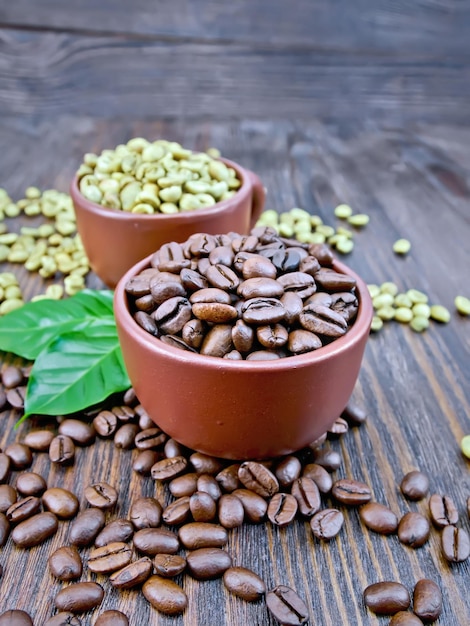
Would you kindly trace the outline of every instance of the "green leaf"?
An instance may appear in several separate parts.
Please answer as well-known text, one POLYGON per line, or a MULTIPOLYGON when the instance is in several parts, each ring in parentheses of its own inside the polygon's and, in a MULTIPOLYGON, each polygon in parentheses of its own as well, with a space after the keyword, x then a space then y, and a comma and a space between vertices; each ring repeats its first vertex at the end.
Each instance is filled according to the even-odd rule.
POLYGON ((32 414, 59 415, 75 412, 102 401, 113 393, 127 389, 130 385, 123 360, 114 320, 104 318, 95 320, 79 330, 64 333, 52 340, 36 359, 29 378, 25 402, 25 413, 21 421, 32 414))
POLYGON ((30 360, 35 359, 49 343, 54 338, 61 334, 87 326, 90 322, 99 319, 113 319, 113 292, 106 290, 101 291, 89 290, 83 290, 72 297, 62 300, 42 300, 25 304, 24 306, 0 318, 0 350, 12 352, 30 360))

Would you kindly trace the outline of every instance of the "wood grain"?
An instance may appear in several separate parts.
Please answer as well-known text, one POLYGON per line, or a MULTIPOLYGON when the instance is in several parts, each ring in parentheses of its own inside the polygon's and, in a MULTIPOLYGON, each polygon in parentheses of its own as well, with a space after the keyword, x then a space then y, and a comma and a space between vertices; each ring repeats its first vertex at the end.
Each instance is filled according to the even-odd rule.
MULTIPOLYGON (((334 225, 333 207, 340 201, 370 215, 370 225, 355 235, 356 248, 345 261, 369 282, 395 281, 401 289, 416 287, 452 310, 456 293, 469 294, 470 236, 469 191, 470 129, 462 126, 417 124, 412 130, 351 120, 336 124, 319 121, 205 121, 188 124, 183 120, 96 119, 85 115, 61 115, 44 119, 16 116, 0 118, 0 183, 17 199, 28 184, 65 189, 84 152, 111 146, 136 135, 172 138, 195 150, 217 145, 223 154, 258 172, 268 189, 268 206, 280 212, 299 205, 334 225), (413 243, 410 255, 403 259, 392 254, 392 242, 404 235, 413 243)), ((470 529, 464 506, 470 491, 470 465, 459 452, 460 437, 470 431, 470 320, 453 313, 449 325, 432 324, 427 333, 416 335, 408 327, 393 323, 369 340, 354 399, 369 412, 368 424, 327 445, 341 452, 342 464, 335 477, 354 477, 371 485, 375 500, 388 504, 399 515, 414 509, 426 514, 427 502, 408 503, 397 488, 403 474, 417 467, 429 475, 432 492, 451 494, 459 509, 462 527, 470 529)), ((387 619, 375 617, 362 606, 362 591, 368 584, 386 579, 401 581, 411 590, 418 578, 429 577, 442 586, 445 610, 437 623, 447 626, 466 626, 470 621, 470 600, 467 592, 470 563, 449 566, 441 558, 438 533, 433 529, 429 543, 417 551, 402 546, 395 536, 384 538, 365 530, 356 511, 343 509, 347 521, 339 537, 326 545, 313 539, 307 522, 300 521, 283 530, 268 525, 247 525, 230 533, 229 550, 237 564, 248 566, 260 574, 270 588, 279 582, 293 586, 308 604, 312 623, 322 626, 387 624, 387 619)), ((183 617, 169 618, 155 613, 137 590, 123 593, 111 590, 104 577, 98 577, 107 589, 102 608, 119 608, 129 615, 131 624, 206 626, 210 624, 276 626, 262 602, 251 605, 229 595, 218 580, 202 583, 184 578, 190 604, 183 617)), ((156 495, 162 502, 169 499, 163 488, 131 472, 135 451, 117 451, 111 442, 100 440, 91 447, 79 449, 73 469, 52 468, 45 454, 35 454, 33 469, 43 475, 51 486, 62 485, 75 491, 84 507, 83 487, 97 479, 109 481, 120 490, 120 504, 111 516, 126 515, 130 502, 139 495, 156 495)), ((27 551, 17 550, 9 540, 0 555, 4 571, 0 592, 0 611, 19 607, 31 612, 39 626, 52 611, 52 601, 61 585, 52 579, 45 563, 50 552, 67 541, 68 523, 61 522, 58 535, 40 547, 27 551)), ((32 420, 14 431, 17 414, 0 414, 0 448, 38 426, 32 420)), ((44 288, 39 278, 19 272, 30 296, 44 288)), ((94 624, 98 611, 84 617, 82 624, 94 624)), ((3 354, 4 364, 13 358, 3 354)), ((90 277, 93 287, 101 283, 90 277)), ((334 504, 327 496, 325 506, 334 504)), ((16 472, 9 481, 15 484, 16 472)))

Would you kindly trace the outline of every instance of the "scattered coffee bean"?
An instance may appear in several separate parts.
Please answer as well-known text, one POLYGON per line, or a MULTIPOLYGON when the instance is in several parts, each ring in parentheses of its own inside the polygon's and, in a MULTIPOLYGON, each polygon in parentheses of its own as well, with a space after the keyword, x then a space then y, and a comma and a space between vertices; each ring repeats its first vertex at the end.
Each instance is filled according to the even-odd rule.
POLYGON ((311 479, 305 476, 304 476, 294 481, 291 487, 291 493, 297 501, 298 505, 298 509, 301 514, 306 517, 311 517, 320 509, 321 503, 321 499, 319 490, 315 482, 311 479))
POLYGON ((302 475, 309 478, 313 480, 321 493, 326 494, 330 492, 332 488, 333 481, 330 475, 326 469, 320 465, 315 463, 311 463, 306 465, 303 470, 302 475))
POLYGON ((406 587, 400 583, 386 581, 369 585, 364 591, 364 603, 374 613, 380 615, 392 615, 400 611, 405 611, 410 605, 411 599, 406 587))
POLYGON ((25 472, 18 475, 16 483, 16 488, 18 492, 25 496, 40 496, 47 488, 47 484, 44 478, 38 474, 33 472, 25 472))
POLYGON ((62 581, 69 581, 77 579, 81 576, 83 567, 81 558, 76 546, 63 546, 51 554, 48 560, 49 569, 52 575, 62 581))
POLYGON ((10 506, 6 512, 6 516, 9 521, 14 524, 18 523, 26 519, 39 512, 41 505, 41 500, 34 496, 27 496, 27 497, 17 501, 10 506))
POLYGON ((18 470, 26 469, 31 466, 33 460, 33 456, 31 450, 27 445, 20 443, 10 443, 5 449, 4 452, 10 459, 12 468, 18 470))
POLYGON ((107 610, 99 615, 93 626, 129 626, 129 621, 126 615, 120 611, 114 610, 107 610))
POLYGON ((389 622, 389 626, 423 626, 423 622, 415 614, 408 611, 400 611, 394 615, 389 622))
POLYGON ((80 512, 70 527, 69 539, 72 544, 79 547, 83 547, 91 545, 105 524, 105 515, 101 509, 95 508, 90 508, 80 512))
POLYGON ((54 437, 54 432, 47 430, 39 430, 35 431, 31 431, 26 434, 22 442, 31 449, 35 451, 44 452, 48 451, 51 443, 54 437))
POLYGON ((75 447, 71 438, 65 435, 58 435, 52 439, 49 448, 49 456, 52 463, 56 463, 60 465, 72 464, 75 456, 75 447))
POLYGON ((324 509, 314 515, 310 521, 310 525, 314 536, 318 539, 326 541, 330 540, 336 536, 340 531, 344 522, 344 517, 342 513, 336 509, 324 509))
POLYGON ((241 486, 238 476, 239 464, 232 464, 219 472, 215 477, 216 480, 220 486, 225 492, 230 493, 237 489, 241 486))
POLYGON ((462 528, 458 528, 452 525, 448 525, 443 528, 441 536, 441 542, 442 552, 446 560, 450 562, 464 562, 470 555, 470 538, 466 530, 462 528))
POLYGON ((132 467, 134 471, 140 474, 145 475, 150 475, 151 469, 154 464, 161 458, 160 454, 156 451, 152 450, 142 450, 135 459, 132 467))
POLYGON ((208 493, 196 491, 195 493, 190 496, 189 505, 191 514, 195 522, 211 522, 216 516, 217 506, 215 501, 208 493))
POLYGON ((415 501, 423 499, 429 491, 429 479, 427 475, 417 470, 415 470, 406 474, 403 478, 400 484, 400 488, 403 494, 407 499, 415 501))
POLYGON ((178 552, 180 546, 179 543, 178 536, 170 530, 161 528, 145 528, 136 532, 133 539, 134 547, 141 553, 147 556, 154 556, 159 553, 174 554, 178 552))
POLYGON ((69 611, 75 613, 80 613, 88 611, 95 608, 101 604, 104 596, 104 590, 98 583, 92 582, 81 582, 77 583, 73 583, 59 591, 55 599, 55 606, 61 611, 69 611))
POLYGON ((320 465, 330 472, 336 471, 340 467, 341 463, 341 457, 337 451, 330 449, 314 449, 314 460, 316 464, 320 465))
POLYGON ((33 626, 33 622, 31 618, 28 613, 22 610, 8 610, 0 615, 0 626, 33 626))
POLYGON ((359 510, 359 515, 365 526, 371 530, 380 534, 388 535, 396 532, 398 525, 398 518, 389 507, 379 503, 373 502, 369 502, 361 507, 359 510))
POLYGON ((5 514, 4 513, 0 513, 0 547, 2 547, 6 542, 8 538, 10 530, 10 524, 5 514))
POLYGON ((438 619, 442 611, 442 594, 440 588, 434 581, 427 579, 421 579, 416 584, 413 593, 413 612, 424 621, 434 621, 438 619))
POLYGON ((302 467, 298 458, 292 455, 288 455, 281 460, 276 466, 275 475, 279 483, 283 487, 287 487, 300 477, 302 467))
POLYGON ((287 586, 283 585, 278 585, 266 594, 266 601, 268 609, 275 619, 285 626, 299 626, 308 622, 309 616, 308 609, 305 603, 294 590, 287 586))
POLYGON ((174 554, 170 554, 160 553, 155 556, 154 561, 154 568, 157 575, 167 578, 172 578, 177 576, 183 572, 186 567, 186 560, 184 557, 174 554))
POLYGON ((167 437, 160 429, 154 426, 154 427, 142 430, 136 434, 135 439, 135 445, 137 449, 142 450, 152 449, 156 448, 161 445, 166 441, 167 437))
POLYGON ((428 519, 419 513, 415 512, 408 512, 400 519, 397 530, 399 540, 404 544, 414 548, 420 547, 426 543, 430 534, 430 525, 428 519))
POLYGON ((84 495, 89 504, 94 507, 104 509, 110 509, 114 507, 117 501, 118 495, 116 489, 107 483, 103 482, 97 482, 85 488, 84 495))
POLYGON ((162 520, 168 525, 179 525, 184 523, 190 519, 190 498, 186 496, 179 498, 167 506, 162 513, 162 520))
POLYGON ((366 411, 359 406, 351 403, 348 403, 347 407, 346 407, 341 415, 348 423, 351 426, 359 426, 363 424, 367 419, 367 415, 366 411))
POLYGON ((94 427, 80 420, 68 418, 61 422, 58 430, 60 434, 70 437, 74 442, 76 444, 84 446, 90 445, 95 440, 95 431, 94 427))
POLYGON ((7 400, 11 406, 15 409, 22 410, 24 409, 24 401, 26 393, 26 386, 20 386, 13 388, 6 390, 6 396, 7 400))
POLYGON ((228 534, 225 528, 218 524, 195 522, 191 522, 181 527, 178 532, 178 537, 184 547, 190 550, 201 548, 217 547, 218 548, 222 547, 228 542, 228 534))
POLYGON ((429 500, 429 509, 432 522, 438 529, 448 525, 455 525, 458 521, 459 516, 458 511, 451 497, 446 495, 442 496, 439 494, 432 494, 429 500))
POLYGON ((110 437, 116 433, 118 420, 115 414, 108 410, 103 410, 98 413, 93 420, 93 426, 97 434, 101 437, 110 437))
POLYGON ((270 497, 279 491, 279 484, 274 474, 262 464, 252 461, 248 461, 241 464, 238 473, 240 482, 247 488, 253 491, 264 498, 270 497))
POLYGON ((206 580, 221 577, 226 570, 232 565, 232 560, 229 554, 220 548, 209 547, 194 550, 187 555, 187 570, 191 576, 199 580, 206 580))
POLYGON ((6 389, 14 388, 19 386, 23 383, 24 375, 20 367, 10 365, 10 366, 5 367, 1 373, 1 381, 3 385, 6 389))
POLYGON ((222 494, 220 487, 218 483, 213 475, 206 474, 197 475, 197 491, 202 492, 209 494, 214 501, 218 501, 222 494))
POLYGON ((173 581, 169 579, 154 575, 149 578, 143 585, 142 590, 144 596, 150 604, 160 612, 169 615, 176 615, 182 613, 186 608, 188 603, 188 599, 182 588, 173 581))
POLYGON ((265 520, 268 504, 261 496, 248 489, 237 489, 232 492, 232 494, 241 500, 245 514, 245 519, 253 523, 259 523, 265 520))
POLYGON ((343 435, 348 431, 349 427, 347 421, 341 417, 338 417, 332 425, 327 431, 330 439, 335 437, 339 437, 343 435))
POLYGON ((0 513, 4 513, 16 502, 17 498, 17 493, 15 489, 9 485, 3 484, 0 487, 0 513))
POLYGON ((118 589, 128 589, 140 585, 147 580, 152 573, 153 569, 152 561, 147 557, 145 556, 131 563, 125 567, 114 572, 109 579, 111 584, 118 589))
POLYGON ((297 513, 299 505, 297 499, 291 494, 277 493, 270 500, 267 511, 267 515, 272 524, 282 527, 291 523, 294 519, 297 513))
POLYGON ((109 543, 118 542, 126 542, 134 535, 134 526, 128 519, 118 518, 108 523, 95 538, 95 547, 102 547, 109 543))
POLYGON ((146 498, 142 497, 134 501, 131 505, 129 512, 129 517, 133 525, 136 530, 160 526, 162 518, 162 508, 159 502, 153 498, 146 498))
POLYGON ((340 479, 333 484, 332 489, 332 494, 335 498, 337 500, 343 504, 350 506, 357 506, 369 502, 372 496, 370 488, 364 483, 350 479, 340 479))
POLYGON ((50 618, 45 622, 43 626, 81 626, 81 620, 71 612, 60 612, 50 618))
POLYGON ((225 528, 230 529, 238 527, 242 525, 244 518, 244 509, 241 500, 232 494, 223 494, 218 501, 218 518, 221 525, 225 528))
POLYGON ((203 474, 215 475, 223 469, 223 465, 220 460, 219 460, 214 457, 200 453, 196 452, 191 454, 189 458, 190 463, 194 469, 195 472, 200 475, 203 474))
POLYGON ((187 459, 182 456, 177 457, 167 458, 157 462, 151 469, 151 475, 154 480, 167 481, 172 479, 184 472, 188 464, 187 459))
POLYGON ((137 424, 129 423, 125 423, 115 432, 114 439, 114 444, 116 448, 125 450, 130 449, 134 447, 135 436, 139 433, 139 427, 137 424))
POLYGON ((88 559, 88 568, 95 573, 111 573, 121 569, 126 566, 131 562, 132 555, 132 551, 128 544, 121 542, 114 542, 98 548, 91 550, 88 559))
POLYGON ((266 592, 266 587, 264 582, 259 576, 249 569, 242 567, 230 567, 223 573, 223 582, 228 591, 248 602, 255 602, 262 598, 266 592))
POLYGON ((58 518, 51 512, 44 512, 37 514, 18 524, 13 530, 11 534, 13 542, 20 548, 29 548, 38 545, 57 532, 58 524, 58 518))
POLYGON ((175 478, 169 482, 168 487, 171 494, 176 498, 180 498, 186 496, 191 496, 197 490, 198 474, 193 472, 184 474, 175 478))
POLYGON ((5 453, 1 452, 0 453, 0 484, 5 482, 8 478, 11 463, 10 459, 5 453))
POLYGON ((42 502, 45 509, 52 512, 60 519, 70 519, 76 515, 79 507, 79 503, 77 497, 71 491, 58 487, 47 489, 42 496, 42 502))

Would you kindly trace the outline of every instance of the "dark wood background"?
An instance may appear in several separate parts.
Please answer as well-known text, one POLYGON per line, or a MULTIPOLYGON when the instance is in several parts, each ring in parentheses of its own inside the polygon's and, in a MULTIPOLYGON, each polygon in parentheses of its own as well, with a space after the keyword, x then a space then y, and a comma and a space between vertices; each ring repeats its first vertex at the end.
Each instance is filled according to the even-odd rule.
MULTIPOLYGON (((138 135, 173 139, 194 150, 217 146, 224 155, 258 172, 268 189, 268 207, 283 211, 298 205, 334 224, 333 208, 341 201, 371 215, 370 225, 356 236, 356 248, 346 261, 369 282, 395 281, 401 289, 416 287, 452 310, 456 294, 470 295, 470 3, 460 0, 253 1, 177 0, 123 2, 0 0, 0 184, 17 200, 29 184, 66 190, 84 152, 101 150, 138 135), (405 259, 394 256, 390 245, 402 235, 412 241, 412 251, 405 259)), ((429 473, 432 492, 451 494, 460 509, 462 526, 470 530, 464 504, 470 493, 470 465, 459 452, 460 437, 470 433, 470 321, 454 313, 448 326, 434 325, 422 336, 394 322, 370 339, 354 398, 370 412, 367 425, 328 445, 342 452, 343 462, 336 475, 358 477, 372 485, 375 499, 389 504, 397 513, 426 509, 426 501, 410 505, 400 494, 396 485, 407 471, 418 468, 429 473)), ((434 530, 427 546, 415 551, 400 545, 396 537, 383 538, 366 531, 352 511, 340 536, 328 545, 313 540, 307 524, 299 523, 283 531, 267 525, 245 527, 232 533, 229 548, 236 562, 257 570, 270 587, 281 582, 293 586, 308 603, 312 623, 322 626, 387 624, 389 620, 371 615, 361 604, 365 585, 385 579, 402 581, 410 590, 420 577, 431 577, 443 587, 444 609, 438 624, 452 626, 470 624, 469 563, 449 566, 441 558, 438 534, 434 530)), ((190 606, 182 618, 160 617, 137 592, 123 594, 107 590, 104 608, 119 608, 128 614, 132 625, 274 626, 262 602, 251 606, 227 594, 219 581, 200 583, 185 579, 190 606)), ((56 537, 44 546, 24 553, 8 543, 0 556, 5 572, 0 584, 0 612, 12 607, 30 610, 38 626, 51 614, 52 599, 61 586, 53 581, 45 565, 48 553, 67 539, 66 523, 56 537)), ((83 503, 83 486, 99 477, 119 485, 122 502, 117 513, 126 513, 131 496, 154 494, 154 484, 131 473, 133 451, 115 451, 108 442, 79 451, 74 469, 51 468, 45 455, 37 455, 33 466, 52 486, 63 484, 77 491, 83 503)), ((23 435, 33 424, 12 431, 18 415, 5 413, 0 416, 0 448, 23 435)), ((44 289, 42 281, 15 267, 27 298, 44 289)), ((93 625, 98 612, 82 621, 93 625)))

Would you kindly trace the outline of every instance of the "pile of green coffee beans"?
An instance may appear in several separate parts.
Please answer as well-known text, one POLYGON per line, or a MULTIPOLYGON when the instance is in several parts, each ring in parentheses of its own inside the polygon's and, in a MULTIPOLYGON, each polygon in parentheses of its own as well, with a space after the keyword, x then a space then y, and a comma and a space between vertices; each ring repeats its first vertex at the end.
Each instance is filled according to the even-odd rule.
MULTIPOLYGON (((41 192, 37 187, 28 187, 25 192, 25 197, 15 203, 4 189, 0 188, 0 263, 5 262, 22 265, 28 272, 36 272, 45 279, 63 278, 63 285, 59 283, 50 284, 45 288, 45 293, 35 296, 33 300, 44 298, 60 299, 64 294, 72 295, 85 288, 85 277, 90 270, 88 261, 79 236, 76 232, 75 213, 70 195, 52 189, 41 192), (22 215, 30 217, 37 223, 38 216, 46 219, 37 226, 22 226, 19 232, 8 231, 7 220, 16 218, 22 215)), ((24 303, 22 292, 16 276, 12 271, 0 272, 0 316, 21 307, 24 303)))
POLYGON ((87 153, 77 173, 80 192, 88 200, 109 208, 140 214, 170 214, 210 207, 218 202, 232 197, 240 186, 241 182, 235 170, 219 160, 220 154, 216 149, 211 149, 206 153, 193 152, 182 147, 179 143, 162 140, 151 142, 143 138, 133 138, 125 144, 118 145, 114 150, 103 150, 99 155, 87 153))

